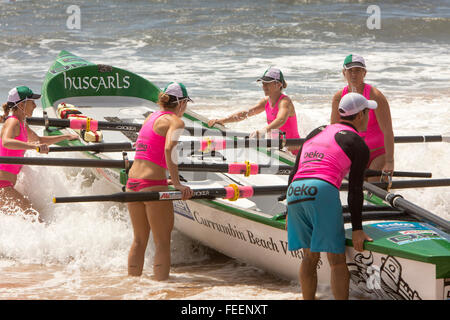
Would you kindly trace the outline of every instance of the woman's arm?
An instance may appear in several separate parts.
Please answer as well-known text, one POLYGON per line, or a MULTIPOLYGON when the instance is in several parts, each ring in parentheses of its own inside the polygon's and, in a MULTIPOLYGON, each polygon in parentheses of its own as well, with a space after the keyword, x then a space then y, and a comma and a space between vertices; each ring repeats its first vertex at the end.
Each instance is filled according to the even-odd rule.
POLYGON ((267 100, 265 98, 261 100, 256 105, 245 111, 240 111, 233 114, 225 118, 219 119, 213 119, 208 122, 208 127, 212 127, 217 123, 224 125, 225 123, 238 122, 243 120, 247 118, 248 117, 258 114, 264 111, 265 109, 265 104, 267 100))
POLYGON ((384 95, 377 89, 373 87, 373 96, 375 101, 377 101, 378 107, 374 110, 380 128, 384 135, 385 157, 385 163, 383 171, 392 172, 394 169, 394 136, 392 124, 392 120, 390 111, 390 107, 388 102, 384 95))
POLYGON ((342 90, 341 90, 337 92, 336 92, 332 100, 332 108, 331 112, 330 123, 332 124, 336 123, 340 121, 340 118, 338 110, 342 94, 342 90))
POLYGON ((2 133, 2 144, 4 148, 15 150, 28 150, 36 148, 36 144, 22 141, 15 139, 18 135, 17 131, 21 132, 20 131, 20 122, 16 119, 10 118, 4 123, 2 133))
POLYGON ((284 125, 289 117, 290 112, 289 111, 290 100, 286 99, 284 99, 280 101, 278 106, 279 110, 275 119, 267 126, 263 129, 267 132, 270 132, 270 130, 278 129, 284 125))
POLYGON ((191 189, 187 186, 181 185, 178 168, 178 155, 176 147, 178 143, 179 138, 184 128, 184 122, 180 119, 173 117, 170 122, 168 132, 167 130, 166 137, 165 148, 164 150, 165 154, 166 162, 172 182, 174 187, 182 192, 182 201, 192 197, 193 193, 191 189))

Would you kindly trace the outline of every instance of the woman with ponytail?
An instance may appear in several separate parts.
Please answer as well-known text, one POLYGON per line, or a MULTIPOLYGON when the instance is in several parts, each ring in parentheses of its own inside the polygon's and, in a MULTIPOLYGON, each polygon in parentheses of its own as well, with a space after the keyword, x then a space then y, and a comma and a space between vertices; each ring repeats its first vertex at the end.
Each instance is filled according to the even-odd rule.
MULTIPOLYGON (((31 117, 36 106, 34 100, 39 99, 41 95, 33 93, 31 89, 25 86, 21 86, 13 88, 9 91, 8 100, 3 106, 4 115, 1 118, 3 124, 0 135, 0 156, 23 157, 26 150, 39 150, 40 153, 48 153, 48 145, 68 139, 77 139, 78 135, 64 135, 49 137, 42 137, 37 135, 26 123, 26 117, 31 117)), ((29 214, 38 215, 36 211, 32 208, 30 201, 14 188, 19 173, 23 165, 9 164, 0 164, 0 206, 13 209, 19 207, 24 214, 29 214)))
MULTIPOLYGON (((191 101, 183 84, 171 82, 160 94, 158 103, 161 109, 153 113, 146 119, 139 133, 136 143, 136 151, 134 161, 129 173, 126 188, 127 192, 168 191, 167 170, 170 174, 172 186, 181 191, 184 201, 192 196, 193 192, 189 187, 181 184, 178 171, 175 149, 184 124, 181 118, 187 108, 187 102, 191 101)), ((128 258, 128 275, 133 276, 141 276, 143 268, 146 249, 151 229, 155 246, 153 266, 153 272, 155 280, 165 280, 169 277, 171 260, 170 253, 171 234, 174 223, 174 214, 172 202, 164 201, 153 201, 149 202, 132 202, 128 203, 129 212, 134 232, 134 237, 128 258)))

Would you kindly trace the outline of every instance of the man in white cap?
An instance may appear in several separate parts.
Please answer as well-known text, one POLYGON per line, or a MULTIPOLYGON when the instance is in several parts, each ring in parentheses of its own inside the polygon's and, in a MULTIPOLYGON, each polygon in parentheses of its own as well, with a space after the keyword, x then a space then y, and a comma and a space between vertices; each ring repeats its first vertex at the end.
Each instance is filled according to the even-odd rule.
POLYGON ((363 230, 362 223, 363 190, 364 173, 369 159, 369 149, 358 133, 365 130, 367 126, 369 110, 377 109, 377 102, 368 100, 358 93, 348 93, 340 102, 338 110, 342 120, 338 123, 319 127, 308 135, 297 156, 295 165, 289 177, 289 185, 287 193, 288 211, 287 221, 288 239, 288 250, 292 251, 303 249, 304 257, 300 266, 299 274, 300 282, 304 299, 314 299, 317 285, 317 266, 320 256, 320 252, 327 252, 327 256, 331 270, 331 286, 333 294, 336 299, 348 299, 350 278, 345 255, 345 235, 339 191, 344 176, 349 174, 348 195, 348 204, 351 215, 352 229, 352 239, 355 250, 363 251, 364 241, 373 241, 363 230))
MULTIPOLYGON (((359 136, 363 137, 370 151, 370 156, 368 166, 370 169, 381 170, 387 174, 392 175, 394 168, 394 136, 391 117, 390 108, 387 100, 380 90, 364 82, 367 70, 364 58, 360 55, 350 54, 344 60, 342 72, 348 84, 348 85, 334 95, 332 102, 331 123, 336 123, 340 121, 340 115, 338 111, 339 102, 348 92, 356 92, 363 95, 368 100, 374 100, 378 103, 378 108, 370 111, 368 125, 366 130, 359 132, 359 136)), ((376 181, 376 177, 371 179, 376 181)))

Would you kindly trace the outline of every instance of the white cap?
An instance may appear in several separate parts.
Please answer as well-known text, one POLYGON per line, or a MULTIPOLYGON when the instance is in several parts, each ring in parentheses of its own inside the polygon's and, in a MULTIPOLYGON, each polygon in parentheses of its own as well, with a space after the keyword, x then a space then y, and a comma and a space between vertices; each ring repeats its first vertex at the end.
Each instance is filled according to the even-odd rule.
POLYGON ((181 100, 186 99, 189 101, 193 102, 193 101, 188 95, 186 87, 181 83, 171 82, 164 88, 163 92, 176 97, 177 98, 181 100))
POLYGON ((350 69, 356 67, 358 67, 366 69, 366 66, 364 58, 362 56, 353 54, 350 54, 345 58, 344 63, 343 65, 345 69, 350 69))
POLYGON ((363 95, 354 92, 350 92, 342 97, 340 101, 338 109, 340 116, 350 116, 358 113, 363 110, 367 108, 372 109, 377 109, 377 102, 373 100, 367 100, 363 95))

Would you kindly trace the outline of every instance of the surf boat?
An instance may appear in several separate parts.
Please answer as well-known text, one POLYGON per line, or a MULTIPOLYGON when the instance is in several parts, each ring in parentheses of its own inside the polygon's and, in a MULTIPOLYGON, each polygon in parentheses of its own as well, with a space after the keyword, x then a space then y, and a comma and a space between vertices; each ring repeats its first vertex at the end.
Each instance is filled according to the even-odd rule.
MULTIPOLYGON (((186 201, 174 200, 175 227, 178 231, 202 244, 226 255, 286 279, 297 280, 302 251, 287 251, 286 212, 286 200, 279 201, 279 197, 287 187, 287 175, 279 175, 272 172, 260 174, 248 174, 251 170, 242 170, 247 174, 234 174, 227 171, 179 170, 186 184, 195 190, 197 198, 186 201), (212 197, 208 189, 240 188, 266 188, 264 193, 253 192, 252 197, 229 199, 223 197, 212 197)), ((448 222, 417 206, 408 206, 408 201, 369 183, 365 183, 365 189, 373 195, 364 207, 364 231, 375 240, 366 244, 364 253, 353 250, 348 213, 344 212, 346 224, 346 256, 351 275, 351 291, 379 299, 450 299, 450 247, 448 222)), ((61 51, 48 71, 42 89, 42 106, 46 115, 42 121, 28 121, 32 125, 46 125, 45 134, 50 135, 78 132, 81 141, 66 141, 60 145, 71 147, 99 146, 108 143, 134 142, 138 135, 132 124, 139 126, 150 113, 159 109, 156 103, 160 89, 151 82, 132 72, 112 66, 92 63, 67 51, 61 51), (85 118, 84 125, 74 125, 63 127, 52 125, 51 119, 67 120, 85 118), (115 130, 99 129, 97 123, 113 123, 115 130)), ((294 162, 293 155, 277 148, 260 147, 250 148, 225 148, 216 152, 180 151, 181 163, 212 165, 237 162, 255 163, 277 168, 294 162)), ((191 110, 187 110, 184 116, 186 126, 201 134, 192 136, 192 130, 183 139, 204 141, 206 135, 228 134, 226 128, 212 129, 205 133, 207 119, 191 110)), ((134 158, 133 149, 121 154, 120 149, 74 152, 72 156, 99 161, 128 161, 134 158)), ((100 164, 92 169, 95 175, 112 185, 120 194, 126 181, 126 170, 118 168, 106 168, 100 164)), ((321 259, 318 271, 319 284, 330 284, 330 270, 325 254, 321 259)), ((346 191, 341 191, 342 199, 346 199, 346 191)))

